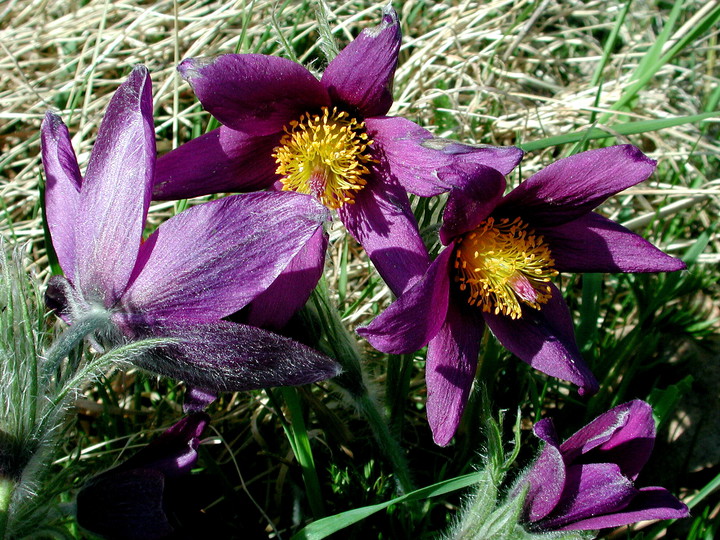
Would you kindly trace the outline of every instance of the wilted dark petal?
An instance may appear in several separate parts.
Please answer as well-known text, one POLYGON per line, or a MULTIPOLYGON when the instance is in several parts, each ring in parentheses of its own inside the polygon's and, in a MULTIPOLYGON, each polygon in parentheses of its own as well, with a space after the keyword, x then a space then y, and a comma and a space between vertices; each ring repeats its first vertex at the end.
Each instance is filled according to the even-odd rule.
POLYGON ((610 462, 619 465, 624 475, 632 479, 636 478, 651 454, 655 438, 655 425, 650 405, 640 400, 635 400, 620 405, 601 415, 567 439, 560 448, 568 464, 577 460, 599 462, 610 462))
POLYGON ((357 195, 353 204, 345 204, 337 212, 352 236, 362 245, 378 271, 394 293, 399 296, 411 286, 427 269, 430 262, 406 193, 392 178, 386 176, 386 171, 380 168, 357 195))
POLYGON ((192 207, 163 223, 141 247, 134 279, 122 299, 123 313, 116 314, 128 326, 153 324, 164 321, 186 321, 211 322, 238 311, 269 286, 328 218, 328 211, 310 196, 288 192, 262 192, 227 197, 192 207))
POLYGON ((175 343, 145 356, 136 362, 138 366, 151 372, 181 380, 200 388, 218 392, 254 390, 267 387, 303 385, 335 377, 341 369, 336 362, 316 351, 291 339, 251 326, 221 321, 213 324, 195 324, 151 327, 147 329, 147 335, 173 338, 175 343))
POLYGON ((166 477, 172 477, 188 473, 196 463, 198 458, 197 451, 199 444, 199 438, 209 422, 209 415, 198 411, 183 418, 165 431, 136 454, 113 470, 151 469, 159 471, 166 477))
POLYGON ((562 225, 547 227, 537 227, 536 232, 541 233, 551 250, 558 271, 580 272, 647 272, 674 271, 686 268, 685 263, 679 259, 669 256, 639 236, 620 225, 598 214, 592 212, 586 215, 562 225))
POLYGON ((148 207, 150 203, 156 153, 152 111, 151 81, 147 69, 138 65, 115 93, 109 104, 92 150, 78 206, 78 215, 83 217, 75 222, 76 270, 74 275, 76 284, 89 300, 102 301, 107 308, 113 306, 127 286, 137 255, 148 207))
POLYGON ((77 521, 83 527, 105 538, 136 540, 148 540, 166 537, 173 532, 163 509, 164 475, 158 471, 150 469, 136 469, 117 471, 113 470, 94 478, 81 489, 77 497, 77 521))
POLYGON ((366 117, 386 114, 392 104, 392 95, 393 79, 397 63, 401 39, 400 25, 395 11, 389 3, 384 10, 381 24, 373 28, 364 30, 335 57, 327 67, 321 79, 333 102, 340 102, 355 108, 366 117))
POLYGON ((230 192, 246 192, 268 188, 277 178, 275 171, 277 165, 272 157, 273 149, 279 143, 277 134, 260 137, 249 135, 222 126, 217 129, 191 140, 159 158, 156 165, 156 172, 153 196, 155 200, 169 200, 189 198, 215 193, 230 192))
POLYGON ((272 330, 278 330, 284 327, 295 313, 305 304, 322 275, 325 260, 328 237, 323 229, 319 228, 272 284, 255 298, 247 307, 247 313, 244 321, 251 325, 272 330))
POLYGON ((484 324, 480 317, 468 316, 450 301, 444 323, 428 345, 427 359, 425 376, 427 389, 427 415, 435 443, 441 446, 447 445, 455 434, 467 402, 474 379, 477 366, 478 355, 484 324))
POLYGON ((509 215, 519 215, 538 227, 556 226, 576 219, 588 213, 610 196, 647 179, 655 169, 656 162, 648 158, 637 148, 631 145, 620 145, 580 153, 557 161, 537 173, 514 189, 501 204, 500 210, 509 215))
POLYGON ((445 321, 447 312, 450 292, 449 267, 452 249, 447 247, 430 266, 427 272, 405 293, 386 309, 367 326, 357 329, 357 333, 369 341, 372 346, 381 351, 394 354, 400 354, 412 352, 425 346, 438 332, 445 321))
POLYGON ((285 58, 255 54, 226 54, 211 58, 191 58, 182 61, 178 67, 179 72, 190 84, 205 109, 227 127, 255 136, 262 136, 280 132, 290 120, 298 119, 302 113, 330 104, 330 100, 324 87, 306 68, 285 58))
POLYGON ((611 527, 618 527, 646 520, 661 519, 677 519, 689 517, 689 508, 665 489, 660 487, 647 487, 639 490, 628 506, 617 512, 607 515, 589 517, 559 528, 559 530, 593 530, 611 527))
POLYGON ((42 161, 45 172, 45 210, 53 246, 66 278, 73 279, 75 263, 75 241, 74 230, 82 178, 67 128, 60 117, 48 110, 41 126, 42 161))
POLYGON ((63 276, 57 275, 52 275, 49 280, 44 295, 44 299, 46 307, 52 310, 68 324, 72 324, 72 315, 70 311, 71 304, 79 300, 70 296, 74 294, 72 286, 68 280, 63 276))
POLYGON ((483 314, 486 322, 499 341, 505 348, 536 369, 551 376, 572 382, 580 387, 578 391, 581 395, 597 393, 599 386, 597 381, 582 358, 575 342, 572 321, 568 308, 559 290, 551 284, 552 296, 548 303, 542 305, 541 310, 523 308, 522 318, 514 320, 509 317, 487 313, 483 314))
POLYGON ((575 530, 574 522, 603 514, 618 512, 628 506, 638 492, 633 486, 631 481, 623 475, 617 465, 610 463, 593 463, 571 466, 566 469, 566 480, 561 500, 552 515, 536 524, 540 530, 554 530, 561 528, 568 530, 575 530))
POLYGON ((529 470, 519 481, 514 490, 515 494, 529 484, 523 510, 524 520, 531 522, 539 521, 551 513, 559 503, 565 484, 566 470, 562 455, 559 449, 557 437, 552 421, 548 418, 535 423, 534 430, 537 436, 546 442, 542 451, 529 470))
POLYGON ((442 225, 440 229, 440 238, 443 244, 448 244, 453 238, 477 228, 482 222, 487 219, 502 197, 505 189, 505 180, 501 173, 494 169, 480 165, 471 165, 467 171, 468 175, 465 184, 451 189, 443 214, 442 225))

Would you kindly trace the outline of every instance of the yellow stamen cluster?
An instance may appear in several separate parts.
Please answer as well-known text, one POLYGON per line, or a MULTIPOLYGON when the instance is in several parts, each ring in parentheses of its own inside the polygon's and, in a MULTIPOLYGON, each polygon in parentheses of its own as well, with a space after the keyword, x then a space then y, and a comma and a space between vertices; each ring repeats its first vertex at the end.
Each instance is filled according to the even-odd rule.
POLYGON ((276 171, 282 178, 283 190, 290 190, 313 195, 328 208, 335 209, 346 203, 353 203, 356 193, 364 187, 369 170, 367 165, 375 161, 369 156, 369 148, 373 142, 367 135, 364 122, 359 121, 344 111, 323 107, 320 114, 303 114, 299 120, 290 122, 284 129, 285 133, 280 141, 280 146, 276 147, 273 155, 278 165, 276 171))
POLYGON ((522 315, 521 302, 537 310, 551 298, 551 290, 548 282, 559 273, 554 268, 554 262, 549 249, 542 237, 537 235, 518 217, 512 221, 506 218, 497 221, 490 217, 474 230, 463 235, 457 242, 454 266, 456 270, 455 280, 459 285, 461 291, 467 291, 469 304, 478 306, 485 312, 505 315, 517 320, 522 315))

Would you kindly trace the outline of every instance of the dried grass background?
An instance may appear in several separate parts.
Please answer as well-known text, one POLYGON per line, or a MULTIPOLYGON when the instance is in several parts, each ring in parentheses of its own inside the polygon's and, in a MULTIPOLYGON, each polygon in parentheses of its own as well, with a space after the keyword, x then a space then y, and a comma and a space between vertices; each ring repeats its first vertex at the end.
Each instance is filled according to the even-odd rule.
MULTIPOLYGON (((37 190, 41 175, 38 128, 47 108, 57 108, 70 129, 82 168, 86 163, 97 127, 110 96, 134 63, 144 63, 152 71, 159 153, 190 138, 190 128, 203 113, 191 91, 174 70, 183 57, 245 51, 284 54, 278 36, 291 36, 301 59, 322 70, 312 3, 265 1, 124 1, 10 0, 0 13, 0 192, 3 215, 0 234, 38 245, 42 238, 37 190)), ((471 142, 511 144, 587 128, 590 111, 604 112, 616 101, 643 53, 656 40, 666 13, 653 1, 635 1, 605 71, 599 103, 590 80, 601 57, 604 39, 612 28, 621 6, 601 1, 508 0, 428 2, 413 0, 397 4, 405 33, 391 114, 406 115, 440 135, 471 142), (455 120, 450 129, 437 119, 440 114, 455 120)), ((719 191, 717 159, 720 152, 716 128, 703 135, 699 125, 687 125, 629 138, 653 157, 679 173, 683 183, 672 186, 660 176, 632 191, 648 213, 672 203, 670 214, 705 202, 700 219, 706 227, 716 220, 719 191), (687 161, 691 153, 707 166, 698 168, 687 161)), ((673 63, 663 68, 624 120, 661 118, 701 113, 704 100, 718 83, 717 30, 673 63)), ((327 2, 334 34, 341 47, 363 28, 377 23, 382 5, 354 0, 327 2)), ((687 2, 685 21, 689 24, 718 4, 714 2, 687 2)), ((535 152, 523 164, 525 176, 547 163, 551 157, 535 152)), ((719 262, 717 238, 703 260, 719 262)), ((681 37, 688 27, 678 29, 673 39, 681 37)), ((682 245, 668 247, 677 253, 682 245)))

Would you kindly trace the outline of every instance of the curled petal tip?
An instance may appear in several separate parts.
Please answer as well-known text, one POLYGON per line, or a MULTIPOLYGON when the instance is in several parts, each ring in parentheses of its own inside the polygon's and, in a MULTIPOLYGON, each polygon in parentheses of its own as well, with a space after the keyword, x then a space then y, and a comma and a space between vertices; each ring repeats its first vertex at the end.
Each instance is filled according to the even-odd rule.
POLYGON ((383 20, 382 24, 386 27, 399 23, 399 19, 397 13, 390 2, 383 9, 383 20))

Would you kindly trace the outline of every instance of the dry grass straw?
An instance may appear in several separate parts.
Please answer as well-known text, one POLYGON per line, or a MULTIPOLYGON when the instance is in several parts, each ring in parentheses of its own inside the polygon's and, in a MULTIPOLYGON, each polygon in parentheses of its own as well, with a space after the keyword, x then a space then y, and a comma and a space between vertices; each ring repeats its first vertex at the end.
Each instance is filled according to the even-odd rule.
MULTIPOLYGON (((97 129, 110 95, 135 63, 144 63, 153 76, 158 148, 162 153, 187 139, 199 118, 208 119, 187 85, 175 74, 175 65, 184 57, 233 52, 237 50, 282 54, 277 31, 306 47, 298 57, 321 70, 313 13, 304 3, 261 0, 195 2, 164 0, 149 2, 94 0, 11 0, 0 10, 0 187, 3 217, 0 234, 32 244, 34 256, 42 257, 42 233, 37 189, 41 178, 38 129, 46 109, 57 108, 68 125, 83 170, 97 129)), ((405 37, 395 87, 396 102, 391 113, 407 116, 442 136, 483 143, 510 144, 586 128, 591 111, 605 112, 616 101, 639 60, 656 38, 663 15, 652 2, 636 1, 620 35, 620 44, 605 69, 600 100, 595 104, 597 89, 589 83, 602 54, 602 38, 610 32, 620 7, 601 1, 506 0, 429 2, 410 0, 403 2, 400 14, 405 37), (437 113, 445 113, 456 122, 451 128, 436 125, 437 113)), ((659 176, 620 201, 623 205, 632 204, 644 212, 632 225, 641 226, 659 210, 663 218, 703 205, 697 218, 704 227, 716 221, 718 213, 718 140, 703 134, 697 125, 686 125, 630 138, 661 163, 660 170, 677 172, 680 183, 659 176)), ((718 84, 716 65, 717 32, 662 69, 624 120, 662 118, 701 112, 702 97, 718 84)), ((338 41, 343 45, 362 28, 377 23, 382 5, 355 0, 327 2, 338 41)), ((522 167, 525 176, 550 162, 552 150, 528 156, 522 167)), ((715 2, 688 1, 686 20, 715 2)), ((705 260, 719 261, 720 244, 716 238, 705 260)), ((693 240, 692 235, 670 249, 680 249, 693 240)), ((349 270, 360 274, 367 269, 361 264, 349 270)))

